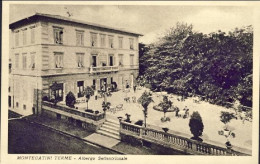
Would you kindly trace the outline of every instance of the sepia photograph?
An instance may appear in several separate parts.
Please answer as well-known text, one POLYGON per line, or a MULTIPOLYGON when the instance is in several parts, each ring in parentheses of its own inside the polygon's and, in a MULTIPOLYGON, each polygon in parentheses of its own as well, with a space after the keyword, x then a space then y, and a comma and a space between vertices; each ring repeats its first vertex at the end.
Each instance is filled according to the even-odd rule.
POLYGON ((6 92, 1 89, 2 98, 7 102, 6 107, 1 110, 2 119, 1 128, 2 134, 7 133, 1 140, 2 161, 9 163, 8 156, 12 157, 12 162, 43 162, 54 163, 63 161, 78 162, 96 161, 123 162, 134 163, 130 158, 141 159, 140 163, 145 163, 144 159, 157 157, 172 160, 181 158, 204 157, 209 156, 218 158, 226 156, 239 161, 238 155, 249 161, 257 162, 251 158, 259 151, 253 149, 259 145, 258 138, 259 100, 253 98, 260 93, 252 87, 259 87, 259 81, 253 80, 260 77, 254 69, 260 60, 253 53, 255 41, 256 21, 257 5, 243 4, 220 5, 211 3, 201 5, 182 3, 169 5, 157 3, 86 3, 82 2, 54 3, 28 2, 7 3, 2 26, 7 39, 3 44, 6 50, 2 59, 6 59, 4 76, 6 92))

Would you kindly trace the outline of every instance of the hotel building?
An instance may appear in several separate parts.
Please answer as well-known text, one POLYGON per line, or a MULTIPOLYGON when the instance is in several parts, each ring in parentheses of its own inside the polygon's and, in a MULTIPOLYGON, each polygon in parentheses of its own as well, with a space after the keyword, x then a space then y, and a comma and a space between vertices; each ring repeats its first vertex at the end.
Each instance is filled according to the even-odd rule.
POLYGON ((115 82, 118 89, 123 89, 126 84, 133 86, 139 70, 138 39, 141 34, 105 26, 72 19, 69 17, 37 13, 29 17, 10 24, 10 38, 11 42, 9 62, 9 109, 17 113, 24 115, 36 114, 41 112, 41 106, 42 98, 47 96, 48 98, 55 97, 60 101, 65 101, 66 94, 70 91, 78 98, 84 96, 82 93, 84 87, 93 85, 99 90, 101 85, 105 82, 108 84, 115 82), (56 85, 55 90, 50 86, 56 85))

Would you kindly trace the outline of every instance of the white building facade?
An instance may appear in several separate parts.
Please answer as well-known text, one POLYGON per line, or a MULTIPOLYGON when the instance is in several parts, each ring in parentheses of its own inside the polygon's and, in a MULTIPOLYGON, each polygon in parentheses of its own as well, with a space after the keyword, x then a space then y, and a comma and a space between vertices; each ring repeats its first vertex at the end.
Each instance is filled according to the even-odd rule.
POLYGON ((65 17, 37 13, 37 14, 10 24, 11 34, 11 48, 10 52, 11 72, 9 75, 9 109, 17 113, 24 115, 28 115, 34 113, 40 113, 41 109, 41 102, 44 96, 50 98, 54 96, 61 101, 65 101, 65 96, 69 91, 73 92, 76 98, 82 97, 82 91, 87 86, 94 86, 98 91, 103 83, 109 84, 116 83, 119 89, 123 89, 126 84, 133 86, 138 75, 139 69, 138 39, 141 34, 126 31, 104 26, 84 22, 65 17), (56 91, 51 90, 51 86, 55 83, 57 87, 56 91))

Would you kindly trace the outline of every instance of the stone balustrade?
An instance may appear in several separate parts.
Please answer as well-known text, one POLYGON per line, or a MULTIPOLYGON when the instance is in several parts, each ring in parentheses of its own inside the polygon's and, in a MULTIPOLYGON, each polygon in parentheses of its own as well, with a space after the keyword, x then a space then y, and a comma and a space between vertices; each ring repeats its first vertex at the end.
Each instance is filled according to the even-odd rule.
POLYGON ((98 67, 90 67, 90 73, 98 73, 107 72, 118 71, 119 70, 118 66, 102 66, 98 67))
POLYGON ((101 113, 96 114, 78 110, 76 109, 61 105, 54 105, 53 103, 45 101, 44 102, 43 100, 42 105, 44 109, 44 106, 50 107, 54 109, 62 111, 68 113, 79 116, 85 118, 92 119, 90 120, 98 121, 104 119, 105 115, 103 112, 101 113))
POLYGON ((127 140, 128 138, 129 140, 129 136, 134 137, 137 139, 161 145, 177 150, 190 154, 201 155, 227 155, 231 156, 244 155, 249 155, 243 153, 221 147, 206 143, 197 141, 187 138, 170 133, 166 133, 163 131, 158 130, 147 127, 147 128, 122 121, 120 123, 120 134, 123 136, 128 136, 127 140))

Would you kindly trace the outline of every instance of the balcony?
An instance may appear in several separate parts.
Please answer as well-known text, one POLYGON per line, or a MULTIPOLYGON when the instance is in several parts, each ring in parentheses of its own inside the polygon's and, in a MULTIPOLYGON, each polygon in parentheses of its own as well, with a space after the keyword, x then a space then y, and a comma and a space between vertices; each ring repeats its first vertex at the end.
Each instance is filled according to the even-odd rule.
POLYGON ((124 66, 120 66, 119 69, 120 70, 138 70, 139 69, 139 65, 122 65, 124 66))
POLYGON ((117 66, 100 66, 98 67, 90 67, 90 72, 91 74, 100 73, 115 72, 119 70, 119 67, 117 66))

